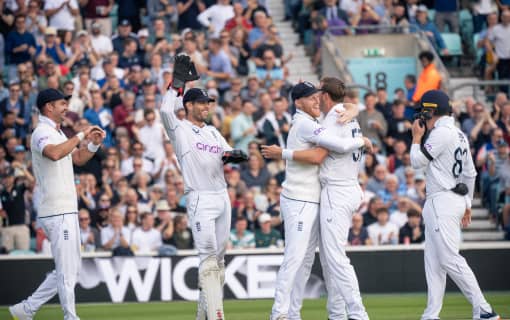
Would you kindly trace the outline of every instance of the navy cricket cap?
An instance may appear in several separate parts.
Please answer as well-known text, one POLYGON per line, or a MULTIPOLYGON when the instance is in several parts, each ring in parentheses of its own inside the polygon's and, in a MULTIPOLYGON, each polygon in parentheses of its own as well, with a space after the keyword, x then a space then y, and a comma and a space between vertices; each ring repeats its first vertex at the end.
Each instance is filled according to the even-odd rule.
POLYGON ((451 113, 451 105, 450 100, 447 94, 442 91, 438 90, 429 90, 423 94, 421 100, 420 105, 422 109, 428 108, 435 110, 435 115, 446 115, 451 113))
POLYGON ((187 90, 183 97, 183 102, 184 106, 187 102, 214 102, 215 100, 208 95, 206 90, 197 88, 192 88, 188 90, 187 90))
POLYGON ((301 98, 310 96, 311 95, 315 93, 320 91, 320 90, 316 88, 313 84, 307 81, 305 81, 295 85, 292 89, 291 96, 294 101, 301 98))
POLYGON ((47 103, 63 99, 67 100, 71 98, 71 96, 70 95, 66 96, 62 93, 55 89, 49 88, 39 92, 36 102, 38 109, 41 110, 44 106, 47 103))

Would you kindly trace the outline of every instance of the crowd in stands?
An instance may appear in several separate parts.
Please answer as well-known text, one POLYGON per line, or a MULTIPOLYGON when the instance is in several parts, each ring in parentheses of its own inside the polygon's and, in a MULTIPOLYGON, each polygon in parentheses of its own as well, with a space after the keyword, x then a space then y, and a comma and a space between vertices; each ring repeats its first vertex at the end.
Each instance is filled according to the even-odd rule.
MULTIPOLYGON (((189 54, 202 78, 191 85, 202 87, 215 99, 207 123, 218 128, 232 146, 248 153, 249 159, 244 165, 225 165, 225 175, 232 206, 232 225, 229 248, 251 248, 284 247, 284 237, 279 205, 285 166, 284 161, 266 161, 259 152, 260 144, 277 144, 284 147, 295 108, 289 99, 288 62, 293 56, 283 51, 282 40, 264 1, 250 0, 245 1, 145 0, 26 0, 0 1, 0 56, 3 75, 0 79, 0 160, 1 187, 0 228, 2 252, 27 251, 48 252, 48 242, 36 219, 38 198, 37 188, 31 171, 30 134, 39 119, 35 102, 38 91, 47 88, 59 89, 70 96, 69 109, 61 129, 69 137, 91 125, 98 125, 108 133, 104 145, 85 166, 75 168, 82 247, 84 251, 106 250, 121 255, 158 251, 163 254, 194 247, 186 213, 186 196, 178 162, 161 124, 158 109, 172 75, 172 59, 180 53, 189 54)), ((403 75, 401 88, 392 93, 381 87, 362 96, 355 90, 347 90, 345 101, 357 104, 361 111, 358 119, 364 134, 373 141, 375 152, 364 156, 359 182, 365 193, 364 202, 354 217, 348 240, 351 245, 423 243, 424 229, 420 215, 425 196, 425 176, 411 168, 409 155, 414 106, 425 90, 441 87, 441 77, 435 68, 432 53, 424 52, 418 56, 425 69, 420 76, 403 75)), ((480 173, 480 193, 495 222, 508 226, 510 222, 510 164, 508 146, 510 139, 510 103, 505 92, 496 89, 495 101, 487 105, 469 98, 454 103, 455 116, 463 130, 469 136, 480 173)), ((419 17, 426 8, 413 1, 404 2, 347 0, 302 1, 286 0, 287 18, 293 20, 304 41, 310 29, 319 36, 330 26, 376 25, 383 23, 403 27, 415 24, 435 38, 444 20, 457 31, 451 8, 436 7, 436 23, 419 17)), ((508 69, 510 31, 508 6, 501 0, 499 14, 476 10, 473 17, 478 24, 482 46, 500 60, 486 66, 501 79, 508 69)), ((185 115, 181 108, 176 115, 182 119, 185 115)), ((340 29, 340 34, 349 33, 351 29, 340 29)), ((438 36, 438 50, 444 49, 438 36)))

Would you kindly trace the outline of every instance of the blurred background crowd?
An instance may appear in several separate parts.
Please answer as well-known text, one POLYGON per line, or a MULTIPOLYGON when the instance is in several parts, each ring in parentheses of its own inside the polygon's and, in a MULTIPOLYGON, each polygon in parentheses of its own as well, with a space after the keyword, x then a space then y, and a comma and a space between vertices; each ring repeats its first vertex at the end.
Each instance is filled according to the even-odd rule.
MULTIPOLYGON (((278 206, 285 165, 283 161, 266 161, 259 152, 260 144, 276 144, 284 146, 295 109, 288 96, 293 84, 287 79, 293 71, 287 67, 293 52, 283 52, 282 39, 264 0, 190 0, 0 0, 0 172, 1 176, 0 245, 2 252, 48 252, 48 243, 37 223, 37 188, 31 171, 30 136, 38 118, 35 102, 38 90, 55 87, 71 97, 62 130, 70 137, 89 125, 98 125, 108 133, 104 145, 84 167, 75 167, 82 245, 84 251, 112 250, 116 255, 193 248, 193 240, 186 215, 186 197, 182 178, 172 146, 167 140, 158 113, 162 95, 171 79, 173 58, 180 53, 189 54, 202 78, 191 85, 202 87, 217 100, 211 104, 208 124, 217 127, 231 144, 249 153, 249 161, 241 166, 224 166, 232 208, 232 227, 229 248, 284 247, 284 235, 278 206)), ((354 217, 348 240, 351 245, 409 244, 424 242, 424 229, 421 219, 421 209, 425 199, 425 175, 410 168, 411 125, 416 104, 425 90, 441 87, 441 77, 435 69, 433 53, 425 51, 418 58, 424 68, 419 76, 403 75, 395 93, 380 88, 362 95, 355 89, 347 90, 345 101, 357 104, 361 111, 358 119, 364 135, 374 141, 375 153, 364 155, 359 182, 365 193, 365 200, 354 217)), ((467 7, 472 15, 476 45, 482 56, 478 61, 481 79, 510 78, 510 13, 508 0, 453 1, 321 0, 285 0, 285 17, 299 34, 299 42, 310 48, 310 58, 320 73, 320 37, 329 29, 334 35, 351 34, 350 26, 390 26, 385 32, 404 32, 412 25, 425 32, 443 58, 448 59, 448 47, 440 33, 445 27, 461 36, 458 11, 467 7)), ((490 87, 491 101, 476 101, 470 96, 454 102, 454 116, 470 140, 479 174, 477 193, 490 214, 495 227, 508 228, 510 216, 510 105, 507 87, 490 87)), ((380 32, 374 28, 357 30, 358 34, 380 32)), ((183 119, 184 110, 176 112, 183 119)))

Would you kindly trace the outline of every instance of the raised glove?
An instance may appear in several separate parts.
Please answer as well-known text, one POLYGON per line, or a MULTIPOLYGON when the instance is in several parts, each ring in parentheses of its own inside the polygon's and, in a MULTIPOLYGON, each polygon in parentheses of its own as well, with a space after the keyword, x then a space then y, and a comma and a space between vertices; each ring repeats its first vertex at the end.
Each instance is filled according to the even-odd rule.
POLYGON ((183 55, 177 55, 175 58, 173 70, 173 80, 171 86, 177 90, 181 89, 183 91, 186 82, 193 81, 199 79, 199 76, 194 65, 189 56, 181 54, 183 55))
POLYGON ((231 163, 239 163, 244 162, 248 160, 248 156, 241 150, 235 149, 233 150, 224 152, 222 158, 224 164, 231 163))

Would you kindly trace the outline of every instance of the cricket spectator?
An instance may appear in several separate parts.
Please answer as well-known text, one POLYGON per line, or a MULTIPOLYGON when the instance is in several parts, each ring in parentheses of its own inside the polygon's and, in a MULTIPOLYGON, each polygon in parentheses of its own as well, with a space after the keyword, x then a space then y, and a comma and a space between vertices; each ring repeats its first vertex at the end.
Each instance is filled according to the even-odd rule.
POLYGON ((251 231, 247 230, 248 222, 246 218, 242 217, 237 217, 235 224, 235 229, 231 230, 228 248, 233 249, 240 249, 255 248, 256 244, 254 235, 251 231))

